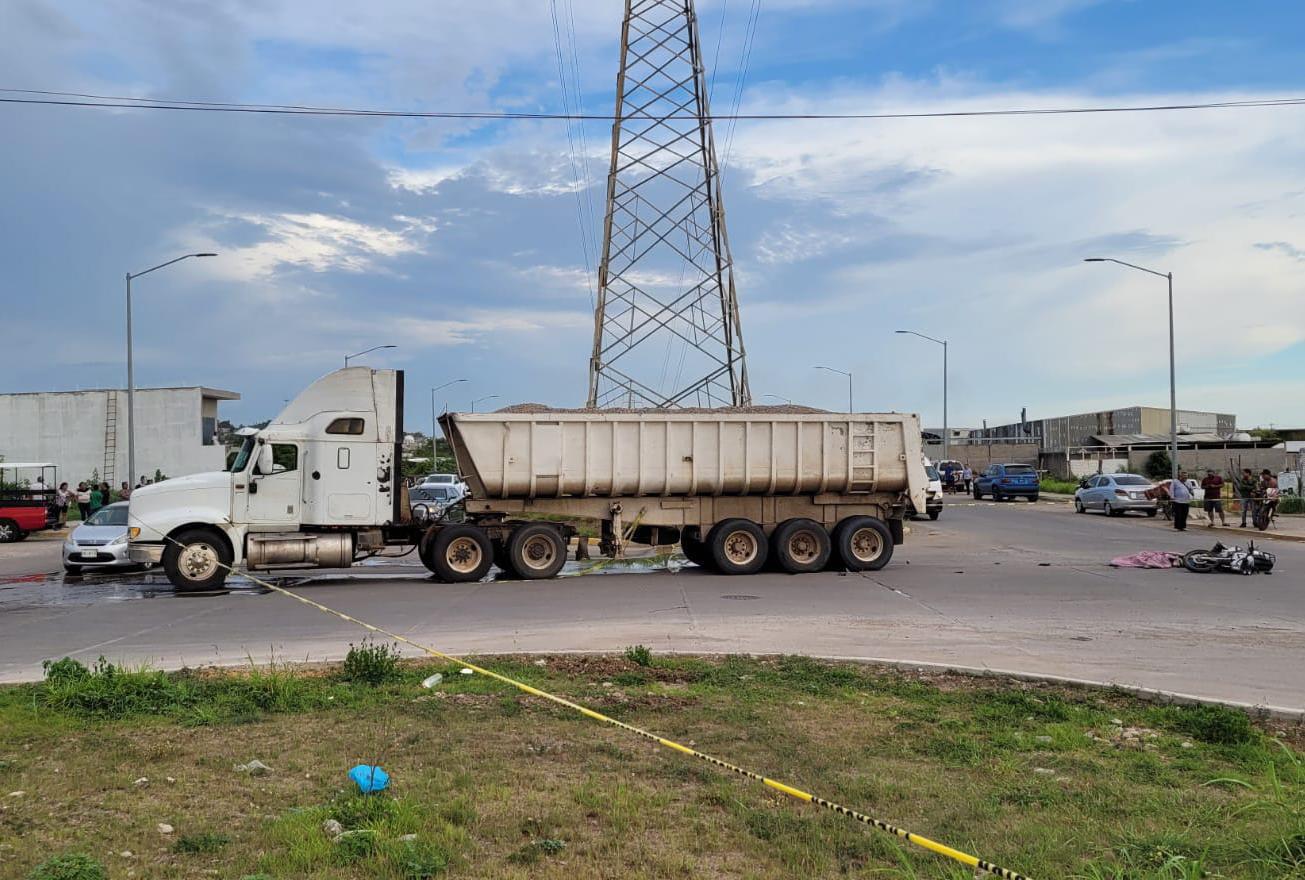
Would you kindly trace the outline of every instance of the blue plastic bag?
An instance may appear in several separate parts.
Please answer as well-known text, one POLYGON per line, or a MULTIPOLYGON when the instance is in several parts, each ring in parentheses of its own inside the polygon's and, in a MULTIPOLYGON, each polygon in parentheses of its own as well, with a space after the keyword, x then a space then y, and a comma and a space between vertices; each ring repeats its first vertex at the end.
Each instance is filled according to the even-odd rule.
POLYGON ((381 767, 361 764, 352 768, 347 775, 356 783, 363 794, 370 794, 380 792, 386 789, 389 784, 389 776, 381 767))

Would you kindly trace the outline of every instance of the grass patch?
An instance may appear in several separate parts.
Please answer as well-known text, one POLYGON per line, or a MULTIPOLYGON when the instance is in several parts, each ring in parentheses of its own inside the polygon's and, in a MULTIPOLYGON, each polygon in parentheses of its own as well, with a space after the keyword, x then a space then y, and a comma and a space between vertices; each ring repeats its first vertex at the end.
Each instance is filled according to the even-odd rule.
POLYGON ((202 833, 184 835, 177 839, 172 848, 173 853, 191 854, 214 853, 219 852, 231 842, 227 835, 213 832, 200 832, 202 833))
MULTIPOLYGON (((61 880, 100 880, 105 867, 60 853, 135 854, 108 867, 144 880, 213 872, 223 877, 385 878, 675 878, 696 876, 946 878, 969 876, 952 865, 901 841, 477 676, 459 676, 457 665, 407 662, 364 642, 351 663, 328 669, 267 668, 172 673, 55 661, 41 683, 0 688, 0 766, 7 791, 24 790, 0 810, 0 876, 61 880), (391 792, 362 797, 344 774, 358 762, 381 764, 394 777, 391 792), (232 770, 256 756, 274 768, 256 779, 232 770), (438 670, 445 680, 428 691, 419 682, 438 670), (161 821, 177 828, 175 842, 158 835, 161 821)), ((1110 692, 783 658, 653 656, 635 647, 624 655, 486 659, 496 670, 1038 878, 1141 880, 1305 878, 1305 779, 1298 731, 1276 731, 1222 708, 1159 706, 1110 692)))
POLYGON ((1073 495, 1080 486, 1078 480, 1065 480, 1050 476, 1043 476, 1040 481, 1040 491, 1049 493, 1073 495))

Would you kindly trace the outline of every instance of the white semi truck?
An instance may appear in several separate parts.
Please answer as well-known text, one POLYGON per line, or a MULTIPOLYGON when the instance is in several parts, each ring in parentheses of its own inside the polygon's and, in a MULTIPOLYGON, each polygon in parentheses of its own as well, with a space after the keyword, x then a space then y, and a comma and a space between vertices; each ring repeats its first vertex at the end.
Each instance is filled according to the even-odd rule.
POLYGON ((840 414, 770 409, 508 412, 485 414, 446 414, 440 421, 470 490, 463 521, 414 519, 401 473, 403 372, 356 367, 333 371, 310 385, 266 427, 247 437, 226 471, 172 479, 139 489, 130 496, 130 553, 132 560, 160 564, 178 590, 207 590, 220 586, 233 565, 251 570, 345 566, 390 548, 412 547, 438 579, 449 582, 480 580, 493 564, 522 579, 553 577, 564 567, 576 518, 599 521, 603 553, 620 556, 628 543, 680 544, 690 560, 724 574, 752 574, 767 565, 797 574, 832 567, 866 571, 884 566, 903 537, 903 516, 910 503, 923 510, 927 488, 917 416, 909 414, 840 414))

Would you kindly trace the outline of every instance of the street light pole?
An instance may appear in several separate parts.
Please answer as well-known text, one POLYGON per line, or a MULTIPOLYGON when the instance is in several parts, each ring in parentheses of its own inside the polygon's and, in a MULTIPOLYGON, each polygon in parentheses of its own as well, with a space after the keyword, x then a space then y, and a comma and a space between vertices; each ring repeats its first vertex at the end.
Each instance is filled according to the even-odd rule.
POLYGON ((378 345, 363 351, 345 356, 344 361, 344 365, 347 369, 350 359, 352 358, 361 356, 377 350, 388 349, 393 349, 397 347, 396 345, 388 344, 386 345, 378 345))
POLYGON ((471 403, 471 412, 475 413, 477 404, 484 401, 499 398, 499 395, 489 395, 487 396, 475 399, 471 403))
POLYGON ((466 378, 459 378, 435 387, 431 388, 432 431, 431 435, 432 449, 432 465, 434 465, 436 457, 436 441, 437 421, 435 403, 435 392, 455 384, 468 381, 466 378))
POLYGON ((774 398, 788 405, 793 405, 793 400, 776 394, 770 393, 766 393, 761 396, 766 397, 774 398))
POLYGON ((1084 262, 1111 262, 1167 279, 1168 294, 1170 393, 1171 402, 1170 409, 1170 432, 1171 480, 1177 480, 1179 467, 1179 458, 1177 426, 1174 314, 1173 285, 1173 272, 1164 273, 1113 258, 1084 258, 1084 262))
POLYGON ((848 378, 848 410, 849 414, 854 412, 853 395, 853 373, 851 372, 827 366, 815 366, 814 369, 820 369, 844 375, 848 378))
POLYGON ((948 396, 948 341, 937 339, 915 331, 898 329, 895 333, 915 336, 941 345, 943 349, 943 460, 949 460, 948 396))
POLYGON ((126 273, 126 336, 128 411, 128 449, 129 489, 134 489, 136 484, 135 459, 135 421, 134 398, 135 391, 134 374, 132 307, 132 283, 133 279, 192 257, 216 257, 217 253, 205 253, 187 254, 137 273, 126 273))

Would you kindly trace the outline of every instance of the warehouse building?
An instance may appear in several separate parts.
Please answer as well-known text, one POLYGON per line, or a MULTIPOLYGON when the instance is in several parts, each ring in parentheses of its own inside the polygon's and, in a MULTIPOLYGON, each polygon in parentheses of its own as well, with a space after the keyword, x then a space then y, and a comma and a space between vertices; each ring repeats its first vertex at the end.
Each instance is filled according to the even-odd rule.
MULTIPOLYGON (((1074 448, 1101 445, 1093 440, 1100 436, 1142 435, 1161 438, 1170 437, 1170 409, 1155 407, 1134 406, 1125 408, 1026 421, 976 430, 973 434, 988 439, 1005 439, 1036 440, 1042 453, 1064 453, 1074 448)), ((1178 431, 1180 435, 1204 435, 1203 439, 1216 441, 1229 438, 1236 433, 1236 415, 1190 410, 1177 410, 1178 431)))
MULTIPOLYGON (((128 480, 127 419, 127 392, 123 389, 100 389, 79 391, 0 394, 0 455, 8 460, 47 461, 58 465, 60 480, 74 483, 94 477, 115 486, 128 480)), ((240 399, 239 393, 200 386, 136 389, 136 476, 153 477, 157 471, 169 477, 223 469, 226 454, 217 430, 219 401, 240 399)))

